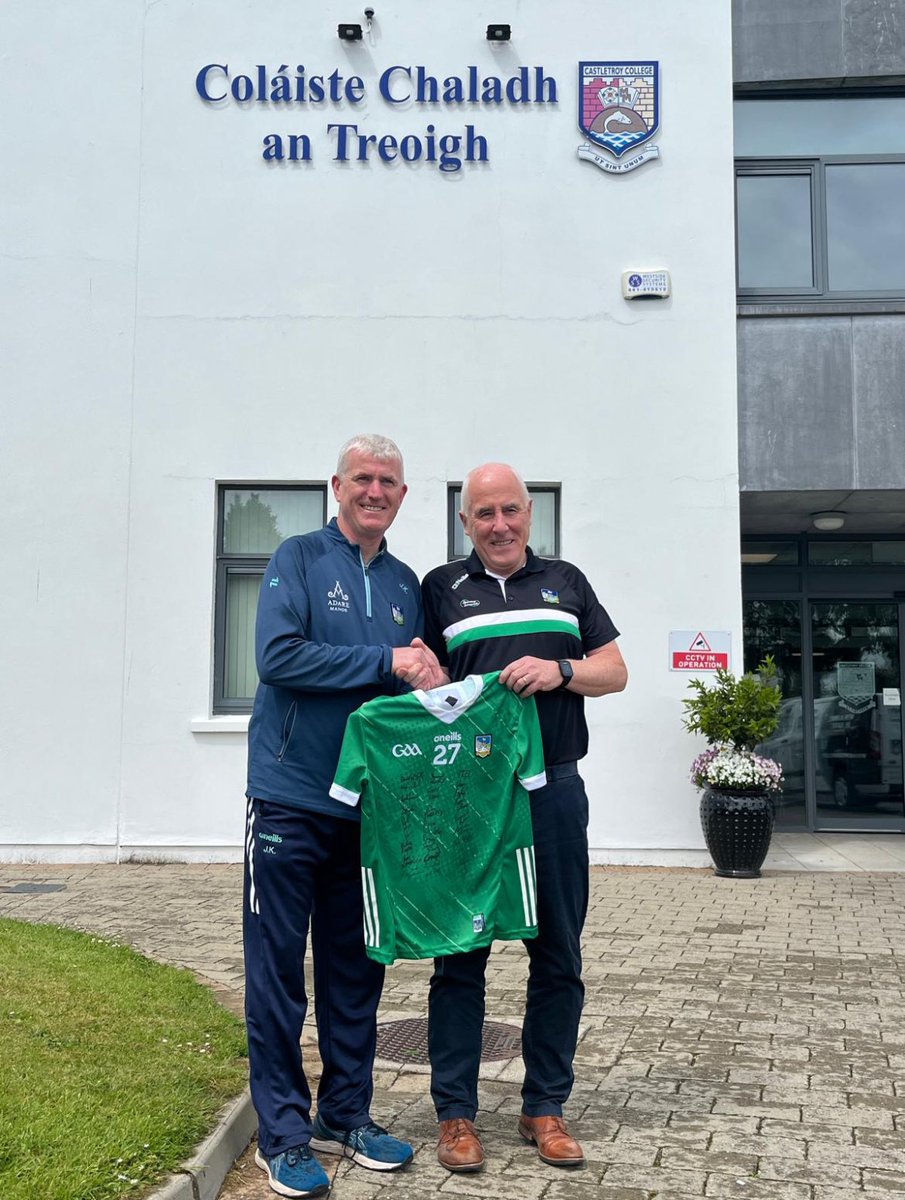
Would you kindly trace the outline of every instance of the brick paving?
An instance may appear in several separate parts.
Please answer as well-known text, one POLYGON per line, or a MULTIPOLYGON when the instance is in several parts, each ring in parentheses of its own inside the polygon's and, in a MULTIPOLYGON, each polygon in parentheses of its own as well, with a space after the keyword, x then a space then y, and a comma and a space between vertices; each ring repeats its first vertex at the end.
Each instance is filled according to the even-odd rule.
MULTIPOLYGON (((402 1175, 380 1175, 341 1163, 336 1172, 333 1194, 340 1200, 422 1200, 430 1196, 492 1196, 505 1200, 744 1200, 887 1200, 905 1185, 905 874, 775 873, 753 881, 718 880, 707 871, 594 868, 585 947, 587 998, 568 1119, 589 1157, 586 1171, 569 1173, 543 1165, 515 1134, 520 1061, 487 1064, 483 1071, 479 1123, 488 1157, 487 1170, 476 1176, 450 1176, 434 1160, 435 1126, 423 1067, 381 1065, 376 1072, 375 1117, 416 1143, 416 1163, 402 1175)), ((236 1012, 241 1009, 240 868, 232 865, 0 866, 0 916, 55 922, 128 942, 150 956, 195 970, 236 1012), (65 890, 43 894, 1 890, 22 883, 65 883, 65 890)), ((520 945, 498 945, 490 960, 488 1017, 518 1024, 524 990, 525 958, 520 945)), ((402 963, 388 971, 382 1020, 424 1015, 428 964, 402 963)), ((246 1155, 224 1186, 223 1200, 255 1200, 273 1195, 246 1155)), ((313 1069, 312 1030, 304 1036, 313 1069)))

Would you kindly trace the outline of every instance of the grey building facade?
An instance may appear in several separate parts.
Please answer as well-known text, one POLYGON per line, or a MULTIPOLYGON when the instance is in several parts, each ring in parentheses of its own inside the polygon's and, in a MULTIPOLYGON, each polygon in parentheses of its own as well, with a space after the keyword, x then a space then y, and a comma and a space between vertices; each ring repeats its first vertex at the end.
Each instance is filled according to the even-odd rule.
POLYGON ((787 828, 904 830, 901 685, 905 660, 905 220, 905 9, 895 0, 733 0, 737 230, 739 439, 746 666, 772 652, 780 666, 784 695, 782 724, 766 750, 783 762, 787 786, 778 821, 787 828))

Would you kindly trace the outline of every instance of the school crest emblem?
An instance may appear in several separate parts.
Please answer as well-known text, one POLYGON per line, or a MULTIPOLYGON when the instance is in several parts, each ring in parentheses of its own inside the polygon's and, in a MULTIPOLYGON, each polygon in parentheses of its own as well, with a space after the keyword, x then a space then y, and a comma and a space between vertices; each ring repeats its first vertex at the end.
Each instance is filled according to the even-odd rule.
POLYGON ((660 155, 656 145, 641 146, 651 139, 659 127, 659 62, 653 61, 611 62, 579 62, 579 127, 590 141, 578 147, 578 156, 610 173, 625 173, 660 155))
POLYGON ((475 735, 474 753, 479 758, 485 758, 489 756, 492 750, 492 735, 475 735))

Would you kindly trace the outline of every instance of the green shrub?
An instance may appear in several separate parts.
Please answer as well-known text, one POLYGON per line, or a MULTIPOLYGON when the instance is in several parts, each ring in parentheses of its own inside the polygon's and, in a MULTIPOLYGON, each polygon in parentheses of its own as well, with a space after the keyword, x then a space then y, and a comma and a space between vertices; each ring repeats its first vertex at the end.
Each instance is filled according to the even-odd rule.
POLYGON ((770 655, 760 663, 756 673, 747 673, 739 677, 724 669, 718 669, 711 687, 699 679, 689 680, 689 687, 696 694, 682 702, 685 709, 684 727, 691 732, 702 734, 710 744, 727 744, 739 749, 752 750, 772 734, 778 726, 781 697, 775 662, 770 655))

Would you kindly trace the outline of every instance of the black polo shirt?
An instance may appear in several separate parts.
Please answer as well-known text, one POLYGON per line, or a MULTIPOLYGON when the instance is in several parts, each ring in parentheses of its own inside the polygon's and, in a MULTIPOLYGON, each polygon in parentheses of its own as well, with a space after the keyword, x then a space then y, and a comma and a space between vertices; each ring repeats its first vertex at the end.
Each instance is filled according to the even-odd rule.
MULTIPOLYGON (((583 573, 568 561, 538 558, 528 547, 526 565, 505 581, 505 598, 499 580, 487 574, 475 550, 468 559, 443 565, 428 573, 422 584, 425 619, 425 640, 449 671, 453 681, 497 670, 526 655, 549 660, 578 659, 618 638, 618 632, 583 573)), ((565 689, 535 694, 547 766, 573 761, 587 755, 588 736, 583 697, 565 689)))

